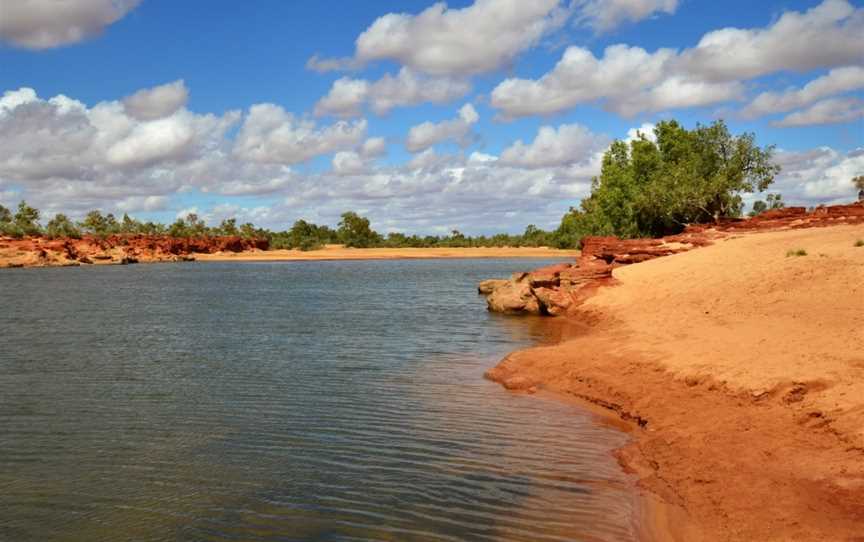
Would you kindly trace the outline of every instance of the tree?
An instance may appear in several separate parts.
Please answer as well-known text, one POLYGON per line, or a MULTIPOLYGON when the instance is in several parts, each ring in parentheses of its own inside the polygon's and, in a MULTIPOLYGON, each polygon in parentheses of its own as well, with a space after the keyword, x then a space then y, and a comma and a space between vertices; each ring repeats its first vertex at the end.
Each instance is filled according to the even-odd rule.
POLYGON ((342 214, 338 227, 339 236, 342 241, 347 247, 360 248, 366 248, 371 247, 380 243, 381 239, 380 235, 371 229, 370 222, 367 218, 361 217, 357 213, 348 211, 342 214))
POLYGON ((12 222, 13 218, 11 211, 3 205, 0 205, 0 225, 8 224, 12 222))
POLYGON ((41 227, 39 223, 40 213, 38 209, 30 206, 23 200, 19 204, 14 219, 14 225, 19 232, 23 235, 38 235, 41 231, 41 227))
POLYGON ((620 237, 660 236, 680 232, 686 224, 715 221, 720 218, 740 216, 743 205, 741 194, 765 191, 781 168, 771 162, 773 147, 758 147, 753 134, 731 135, 722 120, 688 130, 675 121, 662 121, 654 128, 655 142, 641 134, 628 144, 621 141, 614 142, 603 156, 601 174, 593 180, 591 195, 582 201, 581 209, 572 209, 563 219, 554 239, 556 246, 574 246, 583 235, 616 235, 620 237))
POLYGON ((57 214, 49 221, 46 227, 46 234, 51 238, 72 238, 77 239, 81 237, 81 233, 78 227, 64 214, 57 214))
POLYGON ((109 232, 109 220, 98 210, 89 211, 85 216, 84 220, 80 222, 80 227, 87 232, 95 235, 106 236, 109 232))
POLYGON ((785 203, 782 199, 782 194, 778 193, 770 193, 766 197, 767 201, 758 200, 754 202, 751 212, 749 214, 750 217, 756 216, 768 210, 780 209, 785 207, 785 203))
POLYGON ((236 218, 229 218, 231 219, 226 219, 221 222, 218 231, 219 235, 228 236, 239 236, 239 231, 236 225, 236 218))
POLYGON ((853 178, 852 182, 856 189, 860 191, 864 191, 864 175, 860 175, 853 178))

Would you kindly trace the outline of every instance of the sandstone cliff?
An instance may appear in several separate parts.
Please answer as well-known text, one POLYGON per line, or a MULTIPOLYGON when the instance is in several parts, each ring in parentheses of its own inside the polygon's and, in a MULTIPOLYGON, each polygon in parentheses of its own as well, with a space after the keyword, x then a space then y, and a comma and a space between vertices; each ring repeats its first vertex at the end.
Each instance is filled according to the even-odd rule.
POLYGON ((195 253, 238 252, 268 249, 267 239, 248 239, 237 237, 176 238, 165 236, 125 235, 112 235, 106 237, 86 236, 80 239, 50 239, 39 237, 16 239, 8 237, 0 237, 0 267, 29 267, 74 266, 85 264, 126 264, 144 262, 192 261, 195 253))

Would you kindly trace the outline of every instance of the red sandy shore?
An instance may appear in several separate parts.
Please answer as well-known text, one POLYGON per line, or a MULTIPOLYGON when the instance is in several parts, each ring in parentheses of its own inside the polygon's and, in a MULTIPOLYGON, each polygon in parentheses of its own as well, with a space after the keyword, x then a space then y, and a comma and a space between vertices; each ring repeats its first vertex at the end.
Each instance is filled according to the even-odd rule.
POLYGON ((17 239, 0 236, 0 267, 30 267, 75 266, 86 264, 120 264, 193 260, 198 253, 239 252, 268 249, 267 240, 235 237, 177 238, 165 236, 126 235, 112 235, 106 237, 86 236, 80 239, 51 239, 36 237, 17 239))
POLYGON ((513 352, 486 376, 517 392, 547 391, 597 405, 633 424, 633 441, 616 454, 623 467, 637 475, 639 489, 654 504, 645 523, 646 538, 677 540, 770 541, 864 541, 864 247, 856 246, 864 237, 864 205, 827 207, 810 213, 795 209, 705 229, 692 229, 672 239, 629 241, 589 239, 578 264, 544 269, 486 286, 492 309, 566 315, 585 323, 586 333, 556 345, 513 352))

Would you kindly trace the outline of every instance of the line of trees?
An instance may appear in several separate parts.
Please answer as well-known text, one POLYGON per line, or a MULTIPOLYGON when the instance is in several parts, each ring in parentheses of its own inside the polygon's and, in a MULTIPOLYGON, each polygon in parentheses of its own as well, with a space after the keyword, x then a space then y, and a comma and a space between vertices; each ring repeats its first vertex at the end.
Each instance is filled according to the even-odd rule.
POLYGON ((455 247, 550 246, 552 233, 544 231, 530 224, 522 235, 499 234, 491 236, 467 236, 456 230, 447 236, 422 236, 399 233, 380 234, 372 229, 369 219, 351 211, 343 213, 336 229, 298 219, 287 231, 272 231, 257 227, 250 223, 238 224, 235 218, 223 220, 218 226, 210 227, 197 214, 190 214, 167 226, 159 223, 138 221, 125 213, 119 220, 112 213, 104 214, 97 210, 87 213, 81 221, 73 221, 63 214, 56 214, 44 227, 40 222, 41 212, 21 200, 15 213, 0 204, 0 234, 19 238, 26 236, 44 236, 50 238, 80 238, 84 235, 92 235, 104 238, 111 235, 165 235, 179 238, 225 236, 238 236, 246 238, 267 238, 272 249, 316 250, 328 244, 342 244, 353 248, 455 247))
MULTIPOLYGON (((628 143, 615 141, 603 156, 601 174, 593 179, 591 194, 576 208, 571 208, 555 231, 548 232, 531 225, 520 235, 467 236, 455 230, 446 236, 424 236, 390 233, 385 236, 373 230, 368 219, 350 211, 343 214, 336 228, 298 220, 288 230, 275 232, 259 228, 249 223, 238 225, 235 219, 224 220, 216 227, 209 227, 194 213, 167 226, 152 222, 141 222, 125 215, 121 219, 92 210, 79 223, 59 213, 42 228, 39 211, 22 201, 15 213, 0 205, 0 233, 13 236, 44 235, 51 237, 78 237, 82 235, 141 234, 186 237, 219 235, 268 238, 271 247, 310 250, 329 244, 344 244, 350 247, 446 247, 553 246, 561 248, 577 248, 585 235, 613 235, 624 238, 661 236, 681 232, 687 224, 712 222, 722 218, 740 217, 743 210, 743 193, 765 192, 781 168, 772 162, 773 146, 759 147, 752 132, 733 137, 722 120, 688 130, 675 121, 658 122, 652 138, 643 133, 628 143)), ((750 216, 785 206, 781 194, 767 194, 767 201, 758 200, 750 216)), ((860 186, 864 190, 864 178, 859 178, 860 186)))

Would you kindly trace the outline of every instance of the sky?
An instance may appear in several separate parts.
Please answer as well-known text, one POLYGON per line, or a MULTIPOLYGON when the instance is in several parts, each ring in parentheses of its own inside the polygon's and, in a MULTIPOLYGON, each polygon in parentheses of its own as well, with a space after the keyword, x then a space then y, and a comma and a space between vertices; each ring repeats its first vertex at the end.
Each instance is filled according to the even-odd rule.
POLYGON ((521 232, 529 224, 553 229, 567 210, 588 195, 604 151, 613 140, 649 135, 655 122, 675 118, 689 128, 723 119, 733 133, 754 132, 760 145, 772 145, 782 169, 770 191, 781 192, 788 204, 812 205, 848 201, 856 197, 850 178, 864 173, 864 3, 845 0, 780 1, 776 0, 489 0, 438 2, 407 0, 316 2, 193 0, 0 0, 0 204, 13 208, 21 198, 42 209, 44 218, 59 212, 78 218, 91 209, 168 222, 193 212, 214 224, 231 217, 282 230, 300 218, 333 226, 350 209, 370 218, 375 229, 419 234, 521 232))

